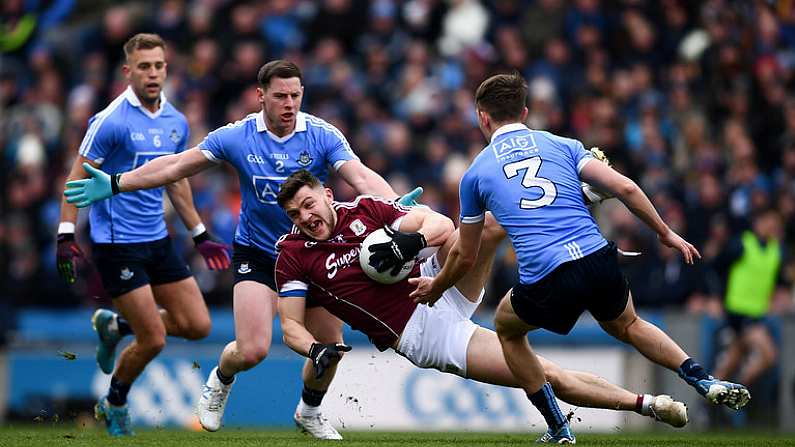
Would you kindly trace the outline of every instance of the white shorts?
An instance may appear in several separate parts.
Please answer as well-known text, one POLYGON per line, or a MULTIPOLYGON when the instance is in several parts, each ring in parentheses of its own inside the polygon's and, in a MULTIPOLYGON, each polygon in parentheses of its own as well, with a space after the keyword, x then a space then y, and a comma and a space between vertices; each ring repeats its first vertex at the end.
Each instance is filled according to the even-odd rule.
MULTIPOLYGON (((466 377, 466 355, 469 342, 478 326, 470 320, 485 294, 482 289, 477 302, 471 302, 454 287, 445 291, 433 307, 418 305, 404 329, 399 341, 397 352, 404 356, 417 366, 423 368, 431 368, 466 377)), ((426 260, 421 266, 421 275, 435 277, 441 269, 435 255, 426 260)))

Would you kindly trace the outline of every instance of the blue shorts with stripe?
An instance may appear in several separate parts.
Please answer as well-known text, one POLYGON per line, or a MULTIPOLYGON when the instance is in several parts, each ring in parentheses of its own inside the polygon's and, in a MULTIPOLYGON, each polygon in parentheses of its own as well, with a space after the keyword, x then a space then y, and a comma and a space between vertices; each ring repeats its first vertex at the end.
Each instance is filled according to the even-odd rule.
POLYGON ((615 242, 610 242, 602 248, 580 259, 563 263, 537 282, 530 284, 516 284, 511 293, 511 303, 515 313, 527 324, 549 330, 562 335, 568 334, 574 326, 583 311, 588 310, 597 321, 610 321, 616 319, 625 309, 628 301, 629 291, 628 282, 619 267, 615 242))

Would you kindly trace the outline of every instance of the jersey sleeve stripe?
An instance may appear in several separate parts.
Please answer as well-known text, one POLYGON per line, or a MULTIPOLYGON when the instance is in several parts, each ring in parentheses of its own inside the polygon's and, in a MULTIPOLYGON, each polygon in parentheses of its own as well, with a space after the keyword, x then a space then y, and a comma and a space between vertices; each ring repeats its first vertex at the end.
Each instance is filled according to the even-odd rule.
POLYGON ((107 118, 122 104, 125 99, 124 93, 113 101, 103 110, 96 115, 96 119, 89 127, 79 148, 79 155, 87 157, 88 153, 90 150, 96 135, 107 118))
POLYGON ((587 155, 581 159, 577 166, 577 171, 579 174, 588 162, 595 159, 591 154, 587 155))
POLYGON ((399 231, 400 226, 405 216, 400 216, 402 217, 397 218, 390 226, 393 230, 399 231))
POLYGON ((485 218, 485 213, 483 213, 477 216, 462 216, 461 215, 460 220, 462 224, 471 224, 478 223, 484 220, 485 218))
POLYGON ((292 280, 285 283, 281 288, 280 293, 293 291, 297 290, 301 290, 305 291, 308 290, 308 284, 301 281, 296 280, 292 280))
POLYGON ((212 152, 199 146, 199 148, 204 156, 210 161, 214 162, 215 163, 219 163, 222 161, 216 157, 215 156, 212 152))
POLYGON ((340 160, 336 162, 333 165, 334 170, 337 171, 347 162, 351 160, 340 160))
POLYGON ((280 291, 279 293, 279 297, 282 298, 305 298, 307 294, 307 290, 296 290, 292 291, 280 291))

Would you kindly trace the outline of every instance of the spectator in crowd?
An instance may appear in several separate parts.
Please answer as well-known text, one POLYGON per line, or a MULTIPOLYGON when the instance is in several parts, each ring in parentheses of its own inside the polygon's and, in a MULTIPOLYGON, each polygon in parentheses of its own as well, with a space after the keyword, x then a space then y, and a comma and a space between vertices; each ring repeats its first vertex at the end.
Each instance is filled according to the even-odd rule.
POLYGON ((751 229, 744 231, 727 245, 726 249, 714 261, 718 269, 724 270, 728 269, 725 294, 725 308, 727 321, 735 338, 715 372, 721 377, 735 377, 750 385, 775 363, 777 356, 777 348, 772 336, 764 321, 769 310, 772 297, 781 283, 779 279, 785 253, 781 243, 782 225, 780 214, 772 209, 764 209, 755 215, 751 229), (746 358, 754 355, 755 361, 743 362, 746 358), (744 366, 738 374, 738 368, 744 366))

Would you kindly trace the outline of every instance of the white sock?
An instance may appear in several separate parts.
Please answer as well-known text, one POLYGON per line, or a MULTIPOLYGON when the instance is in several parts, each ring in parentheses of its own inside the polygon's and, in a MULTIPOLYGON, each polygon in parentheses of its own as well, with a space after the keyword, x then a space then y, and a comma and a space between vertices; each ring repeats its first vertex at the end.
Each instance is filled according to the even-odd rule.
POLYGON ((302 400, 304 399, 299 399, 298 405, 296 409, 296 413, 297 413, 304 417, 314 417, 320 415, 320 406, 315 407, 307 404, 302 400))

